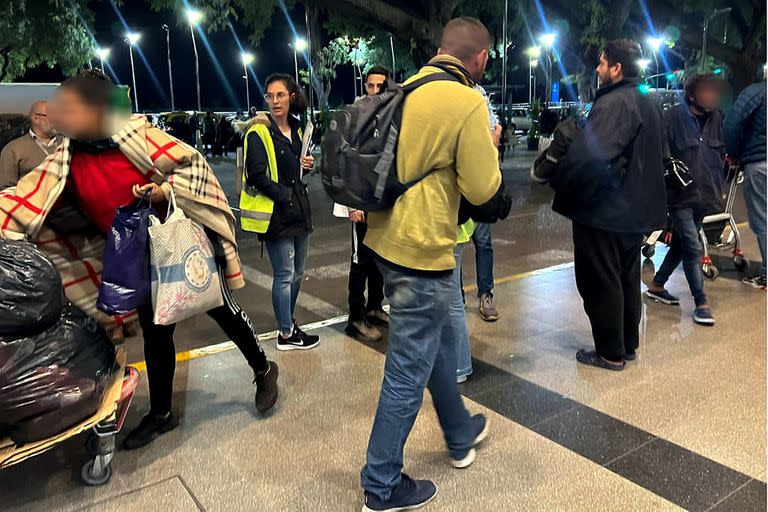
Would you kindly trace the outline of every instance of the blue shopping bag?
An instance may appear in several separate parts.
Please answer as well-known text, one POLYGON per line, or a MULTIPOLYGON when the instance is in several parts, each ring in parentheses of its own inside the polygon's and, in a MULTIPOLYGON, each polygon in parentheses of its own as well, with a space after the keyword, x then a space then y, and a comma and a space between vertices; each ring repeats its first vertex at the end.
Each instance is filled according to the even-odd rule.
POLYGON ((149 195, 145 194, 142 199, 131 205, 118 208, 106 241, 103 257, 103 274, 97 304, 98 309, 108 314, 126 314, 151 301, 151 283, 150 279, 148 231, 150 215, 157 216, 157 212, 150 204, 149 195))

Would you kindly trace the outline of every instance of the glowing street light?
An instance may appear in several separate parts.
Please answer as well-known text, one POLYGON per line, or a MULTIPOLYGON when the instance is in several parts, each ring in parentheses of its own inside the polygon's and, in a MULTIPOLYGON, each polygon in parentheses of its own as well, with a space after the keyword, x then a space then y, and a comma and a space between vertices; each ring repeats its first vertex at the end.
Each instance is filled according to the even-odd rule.
POLYGON ((538 59, 541 54, 541 48, 537 46, 534 46, 527 49, 525 53, 528 55, 529 59, 529 105, 532 103, 535 92, 535 78, 534 69, 538 64, 538 59))
POLYGON ((253 54, 249 52, 241 52, 241 58, 243 66, 244 75, 246 91, 247 107, 247 111, 250 112, 250 101, 249 90, 248 71, 247 67, 254 62, 255 58, 253 54))
POLYGON ((100 60, 101 67, 101 71, 105 73, 104 62, 108 57, 109 56, 111 51, 110 48, 101 48, 101 47, 96 49, 96 53, 100 60))
POLYGON ((638 59, 637 63, 641 70, 645 71, 646 70, 647 70, 651 63, 650 59, 644 58, 639 60, 638 59))
POLYGON ((201 96, 200 91, 199 68, 199 60, 194 31, 195 27, 202 21, 203 16, 200 11, 193 9, 187 9, 186 14, 188 20, 193 46, 195 61, 196 87, 197 97, 197 110, 201 112, 201 96))
POLYGON ((554 46, 557 36, 555 33, 545 33, 540 36, 539 40, 546 54, 547 60, 546 79, 547 77, 547 89, 546 98, 551 102, 552 88, 552 55, 554 46))
POLYGON ((134 62, 132 48, 136 46, 138 42, 141 37, 141 34, 133 32, 127 33, 124 41, 128 44, 129 50, 131 69, 133 89, 134 104, 135 112, 139 113, 138 98, 137 87, 136 82, 134 62))
POLYGON ((649 46, 654 52, 658 52, 663 44, 664 44, 664 38, 660 37, 650 37, 646 40, 649 46))
POLYGON ((553 33, 548 33, 540 36, 539 40, 545 48, 549 48, 553 47, 557 37, 557 34, 553 33))
POLYGON ((298 85, 299 81, 298 66, 298 62, 297 53, 302 52, 306 50, 308 45, 307 40, 302 37, 297 37, 293 43, 294 54, 295 68, 295 78, 298 85))

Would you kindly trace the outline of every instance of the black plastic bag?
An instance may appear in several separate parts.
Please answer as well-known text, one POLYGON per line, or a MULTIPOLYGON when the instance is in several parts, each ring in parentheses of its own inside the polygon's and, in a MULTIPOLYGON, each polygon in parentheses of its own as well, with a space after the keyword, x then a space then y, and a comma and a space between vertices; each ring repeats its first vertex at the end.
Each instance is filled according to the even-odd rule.
POLYGON ((51 260, 32 244, 23 242, 0 240, 0 336, 9 335, 26 335, 39 333, 54 324, 61 314, 65 301, 60 273, 51 260))
POLYGON ((74 306, 66 305, 58 322, 39 334, 25 337, 0 337, 0 430, 6 427, 11 438, 18 444, 41 440, 60 433, 95 413, 115 366, 115 349, 102 325, 74 306))

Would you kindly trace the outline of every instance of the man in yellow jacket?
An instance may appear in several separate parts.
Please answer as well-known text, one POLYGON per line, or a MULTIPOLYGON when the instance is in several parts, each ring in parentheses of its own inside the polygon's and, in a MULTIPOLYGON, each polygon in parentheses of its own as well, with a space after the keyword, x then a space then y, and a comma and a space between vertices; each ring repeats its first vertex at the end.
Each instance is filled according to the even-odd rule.
POLYGON ((398 179, 405 184, 431 173, 399 197, 392 210, 369 213, 369 228, 365 242, 378 256, 391 306, 390 336, 380 399, 369 443, 366 465, 362 472, 362 485, 365 491, 365 511, 401 510, 419 508, 434 499, 436 486, 428 480, 415 481, 402 473, 404 445, 420 408, 425 386, 429 387, 447 443, 451 462, 456 467, 466 467, 474 461, 476 445, 487 435, 487 422, 483 415, 470 416, 459 394, 456 381, 457 357, 457 339, 449 316, 449 304, 456 285, 452 277, 461 196, 473 205, 484 205, 499 197, 502 180, 498 164, 498 155, 488 128, 488 110, 484 99, 472 86, 482 77, 488 57, 489 33, 482 23, 473 18, 458 18, 449 22, 444 29, 438 54, 409 81, 433 73, 450 72, 458 81, 432 81, 411 92, 405 100, 397 153, 398 179))

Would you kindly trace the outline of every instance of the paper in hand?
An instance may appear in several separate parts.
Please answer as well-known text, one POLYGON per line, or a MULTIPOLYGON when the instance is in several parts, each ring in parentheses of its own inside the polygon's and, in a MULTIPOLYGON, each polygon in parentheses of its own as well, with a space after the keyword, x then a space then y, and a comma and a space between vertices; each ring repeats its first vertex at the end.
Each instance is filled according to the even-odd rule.
MULTIPOLYGON (((309 156, 313 146, 312 141, 314 126, 311 120, 308 120, 305 128, 303 132, 302 142, 301 157, 305 157, 309 156)), ((303 169, 301 169, 301 173, 303 177, 303 169)))

